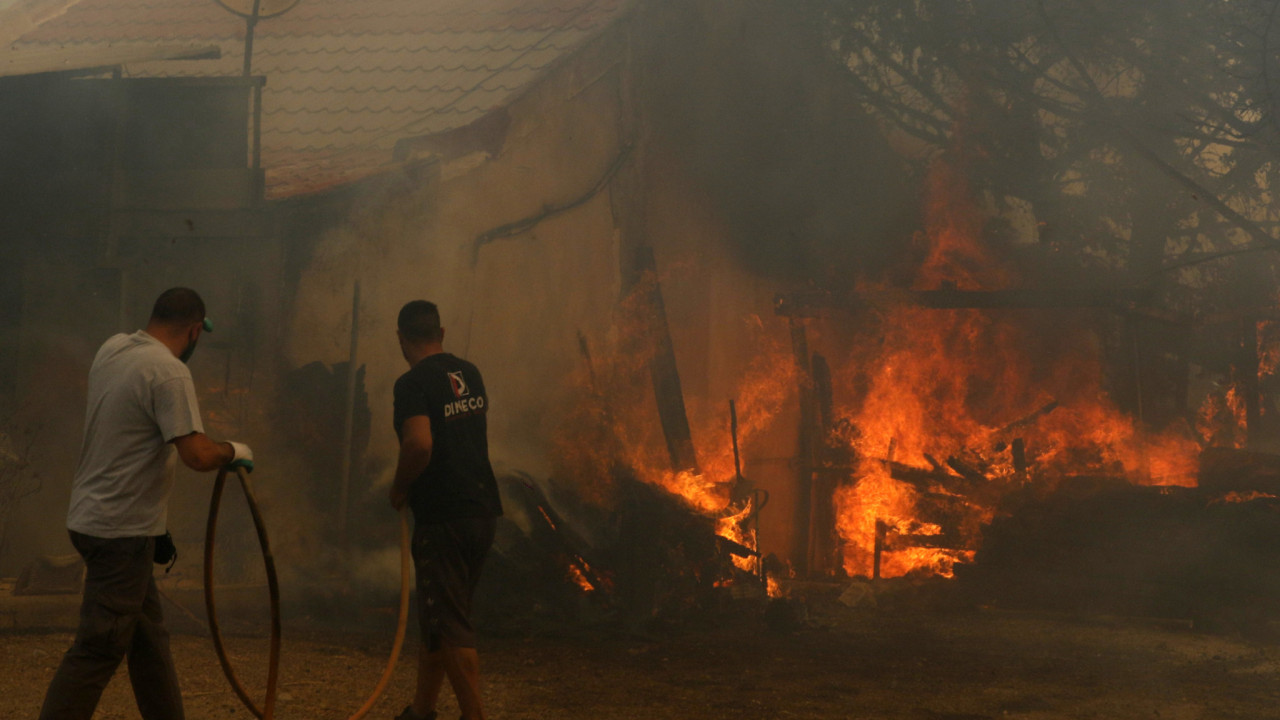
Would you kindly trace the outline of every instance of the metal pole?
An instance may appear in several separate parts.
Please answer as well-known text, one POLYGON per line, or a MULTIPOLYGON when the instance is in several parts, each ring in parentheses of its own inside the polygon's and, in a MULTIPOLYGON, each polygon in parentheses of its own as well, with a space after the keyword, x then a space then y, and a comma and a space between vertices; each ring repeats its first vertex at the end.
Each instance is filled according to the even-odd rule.
POLYGON ((254 0, 252 7, 251 14, 245 18, 246 22, 246 32, 244 48, 243 67, 243 76, 247 78, 251 73, 251 68, 254 37, 257 22, 259 18, 260 4, 261 0, 254 0))
POLYGON ((341 542, 345 545, 347 540, 348 511, 353 447, 355 390, 357 375, 357 358, 360 296, 360 283, 357 279, 354 285, 352 307, 348 367, 344 413, 343 450, 341 465, 340 490, 338 516, 339 535, 341 542))

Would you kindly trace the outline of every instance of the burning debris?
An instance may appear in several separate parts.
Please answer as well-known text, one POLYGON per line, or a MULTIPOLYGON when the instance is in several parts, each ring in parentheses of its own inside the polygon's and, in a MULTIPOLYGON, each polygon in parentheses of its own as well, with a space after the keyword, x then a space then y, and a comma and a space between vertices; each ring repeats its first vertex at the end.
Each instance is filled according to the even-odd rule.
MULTIPOLYGON (((1237 382, 1221 393, 1226 413, 1202 411, 1199 437, 1185 420, 1152 431, 1138 392, 1137 411, 1116 401, 1116 364, 1109 329, 1142 313, 1143 293, 1094 287, 1040 288, 1012 260, 1000 259, 983 243, 983 222, 958 171, 943 162, 934 167, 916 271, 904 290, 885 287, 782 295, 776 309, 790 323, 790 352, 762 332, 757 354, 726 414, 688 414, 674 365, 660 288, 652 264, 625 304, 619 352, 600 361, 582 340, 584 400, 558 450, 563 487, 571 489, 574 520, 590 517, 590 543, 537 491, 520 490, 528 535, 545 548, 557 575, 607 606, 650 615, 707 603, 713 589, 763 587, 776 596, 786 578, 954 576, 964 564, 999 563, 1000 551, 982 552, 992 527, 1001 542, 1009 542, 1010 517, 1078 491, 1083 478, 1109 478, 1126 498, 1192 498, 1201 510, 1227 498, 1260 503, 1280 487, 1212 481, 1223 459, 1210 455, 1200 468, 1202 442, 1235 446, 1246 419, 1237 382), (742 449, 757 444, 792 402, 801 410, 795 463, 799 496, 793 516, 769 515, 769 522, 791 524, 792 563, 763 563, 760 542, 761 513, 770 494, 742 477, 742 449)), ((1257 327, 1260 376, 1273 372, 1272 354, 1269 326, 1257 327)))
MULTIPOLYGON (((916 572, 951 576, 956 564, 971 561, 1003 497, 1031 485, 1053 486, 1060 477, 1092 473, 1121 475, 1143 485, 1194 485, 1198 445, 1184 429, 1151 434, 1110 399, 1102 362, 1097 305, 1125 309, 1122 296, 1024 289, 1015 267, 996 258, 981 242, 982 226, 960 175, 942 162, 935 167, 930 184, 932 200, 924 233, 925 253, 909 291, 856 291, 839 301, 830 296, 784 297, 778 304, 801 336, 812 328, 843 343, 845 359, 830 370, 831 360, 797 343, 797 360, 810 373, 819 411, 809 432, 817 439, 813 460, 814 509, 833 504, 837 537, 810 556, 814 571, 889 578, 916 572), (852 322, 826 316, 841 308, 852 322)), ((826 517, 816 511, 811 522, 826 523, 826 517)))
POLYGON ((756 587, 755 597, 765 596, 759 577, 734 566, 735 559, 758 557, 755 551, 717 534, 717 520, 696 511, 666 491, 633 478, 615 477, 619 503, 611 510, 583 505, 579 499, 562 497, 557 500, 572 507, 576 523, 563 516, 540 486, 527 476, 511 476, 500 479, 506 516, 499 529, 490 566, 504 597, 523 603, 531 598, 544 612, 577 616, 589 610, 592 618, 617 620, 629 626, 652 622, 677 623, 722 605, 731 588, 756 587), (575 528, 592 527, 590 539, 575 528))
MULTIPOLYGON (((983 544, 973 564, 956 568, 961 592, 970 602, 1019 609, 1045 609, 1096 614, 1190 619, 1199 627, 1255 627, 1276 617, 1274 599, 1280 595, 1280 578, 1271 559, 1280 551, 1279 503, 1274 494, 1250 490, 1229 490, 1211 481, 1195 488, 1140 486, 1117 477, 1074 477, 1050 487, 1025 487, 1002 498, 996 517, 983 532, 983 544)), ((1205 479, 1240 460, 1217 453, 1205 457, 1205 479)), ((1249 457, 1248 461, 1275 469, 1280 458, 1249 457)))

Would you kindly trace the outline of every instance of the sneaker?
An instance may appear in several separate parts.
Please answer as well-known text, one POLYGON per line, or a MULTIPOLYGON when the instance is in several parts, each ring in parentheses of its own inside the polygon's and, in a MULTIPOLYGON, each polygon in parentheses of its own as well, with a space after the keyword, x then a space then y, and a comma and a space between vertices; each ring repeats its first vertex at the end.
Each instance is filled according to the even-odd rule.
POLYGON ((408 705, 394 720, 437 720, 437 713, 433 711, 427 715, 420 715, 414 712, 412 705, 408 705))

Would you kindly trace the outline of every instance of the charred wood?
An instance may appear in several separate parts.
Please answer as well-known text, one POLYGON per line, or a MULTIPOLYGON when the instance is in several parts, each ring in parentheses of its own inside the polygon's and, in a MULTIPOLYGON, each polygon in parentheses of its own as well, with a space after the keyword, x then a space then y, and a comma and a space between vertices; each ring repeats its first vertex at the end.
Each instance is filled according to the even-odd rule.
POLYGON ((928 534, 906 534, 890 533, 886 535, 884 542, 884 550, 891 551, 917 547, 922 548, 959 549, 964 547, 963 539, 959 537, 958 533, 952 532, 950 533, 928 534))
POLYGON ((972 485, 979 486, 986 484, 989 480, 986 475, 973 466, 959 457, 951 456, 946 461, 947 466, 953 470, 972 485))
POLYGON ((1273 560, 1280 552, 1280 501, 1270 497, 1243 502, 1215 502, 1199 489, 1138 487, 1121 480, 1099 478, 1065 482, 1049 494, 1027 490, 1011 495, 986 531, 973 563, 955 567, 960 587, 975 602, 1009 608, 1164 617, 1195 618, 1199 622, 1274 620, 1280 607, 1280 571, 1273 560))
POLYGON ((886 462, 891 478, 911 485, 921 492, 932 492, 934 488, 940 487, 948 490, 965 487, 968 483, 965 477, 955 474, 939 465, 931 469, 922 468, 895 462, 886 462))
POLYGON ((800 415, 798 433, 796 487, 792 532, 796 570, 802 575, 807 575, 812 568, 813 480, 816 451, 815 419, 812 364, 804 322, 793 317, 789 320, 793 352, 799 375, 799 395, 800 415))
POLYGON ((652 248, 646 245, 638 249, 637 267, 648 277, 643 305, 649 314, 648 322, 654 345, 650 368, 662 429, 668 447, 672 468, 677 471, 698 472, 698 464, 693 444, 665 306, 657 275, 652 248))
POLYGON ((1059 406, 1058 402, 1055 400, 1046 404, 1027 416, 1019 419, 1003 427, 997 432, 997 436, 1001 436, 1006 435, 1012 431, 1032 425, 1041 418, 1056 410, 1059 406))
POLYGON ((817 405, 818 417, 823 437, 827 437, 831 432, 834 426, 834 407, 832 377, 829 364, 823 355, 815 353, 812 357, 812 368, 814 389, 817 405))
POLYGON ((1260 492, 1280 495, 1280 455, 1232 448, 1208 448, 1201 453, 1198 486, 1207 493, 1221 494, 1231 492, 1260 492))
POLYGON ((716 540, 717 545, 722 552, 738 557, 747 558, 759 557, 760 553, 758 551, 725 537, 717 535, 716 540))
POLYGON ((1012 459, 1016 475, 1020 480, 1027 480, 1028 468, 1026 459, 1025 444, 1023 438, 1017 438, 1012 442, 1011 449, 1012 459))

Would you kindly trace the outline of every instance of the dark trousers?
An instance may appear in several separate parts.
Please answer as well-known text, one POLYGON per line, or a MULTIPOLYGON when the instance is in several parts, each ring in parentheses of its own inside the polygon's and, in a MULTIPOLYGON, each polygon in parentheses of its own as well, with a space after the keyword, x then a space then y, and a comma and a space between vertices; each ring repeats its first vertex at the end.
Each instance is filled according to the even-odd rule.
POLYGON ((70 532, 72 543, 85 561, 87 570, 79 626, 73 646, 67 651, 47 691, 40 720, 90 720, 104 690, 124 657, 128 657, 128 672, 138 708, 143 720, 184 720, 182 701, 153 574, 154 538, 142 537, 106 539, 70 532))
POLYGON ((486 556, 494 540, 497 521, 493 518, 455 520, 441 523, 417 525, 414 531, 412 548, 417 582, 419 619, 423 642, 431 652, 440 650, 445 642, 454 647, 475 648, 476 640, 471 618, 472 600, 486 556))

